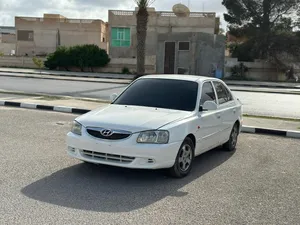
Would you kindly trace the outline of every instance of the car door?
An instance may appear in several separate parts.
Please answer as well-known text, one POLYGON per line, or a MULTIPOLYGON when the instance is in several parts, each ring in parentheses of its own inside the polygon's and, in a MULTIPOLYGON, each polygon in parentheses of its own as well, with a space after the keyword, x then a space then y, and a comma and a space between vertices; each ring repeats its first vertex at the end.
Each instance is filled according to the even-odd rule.
MULTIPOLYGON (((197 142, 196 155, 198 155, 213 148, 218 146, 219 144, 219 138, 218 136, 220 131, 220 127, 222 123, 221 119, 218 115, 218 110, 203 111, 201 110, 199 111, 198 120, 198 124, 199 128, 196 133, 197 142)), ((200 108, 201 108, 205 101, 214 101, 217 105, 216 95, 211 81, 208 81, 203 83, 201 90, 200 103, 200 108)))
POLYGON ((225 85, 221 82, 217 81, 213 81, 213 84, 215 89, 218 102, 218 107, 222 123, 219 137, 220 139, 220 143, 222 144, 228 141, 232 128, 237 119, 237 115, 236 106, 234 99, 232 95, 225 85))

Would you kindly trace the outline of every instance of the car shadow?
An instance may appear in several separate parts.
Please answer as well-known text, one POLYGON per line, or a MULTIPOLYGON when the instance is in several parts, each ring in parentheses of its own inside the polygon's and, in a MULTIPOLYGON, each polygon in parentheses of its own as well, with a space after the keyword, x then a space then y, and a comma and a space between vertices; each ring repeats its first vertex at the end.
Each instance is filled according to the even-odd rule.
POLYGON ((56 205, 77 209, 101 212, 127 212, 148 206, 168 196, 172 196, 181 197, 189 194, 178 190, 193 181, 217 167, 229 159, 235 153, 223 151, 219 148, 210 151, 196 158, 190 175, 182 179, 176 179, 168 177, 165 173, 165 170, 134 170, 115 167, 93 165, 85 163, 80 163, 71 167, 60 170, 23 188, 21 191, 27 197, 40 201, 56 205))

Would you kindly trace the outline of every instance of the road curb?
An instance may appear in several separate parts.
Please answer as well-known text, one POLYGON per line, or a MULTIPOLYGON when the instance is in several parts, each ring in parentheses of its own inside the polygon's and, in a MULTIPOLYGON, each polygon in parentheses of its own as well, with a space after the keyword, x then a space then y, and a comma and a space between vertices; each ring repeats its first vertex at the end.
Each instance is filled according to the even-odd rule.
MULTIPOLYGON (((19 102, 9 101, 0 100, 0 106, 16 107, 18 108, 35 109, 39 110, 52 111, 59 112, 77 114, 84 114, 90 112, 91 110, 79 108, 70 107, 62 106, 56 106, 44 105, 28 103, 23 103, 19 102)), ((245 133, 262 134, 266 134, 280 136, 294 138, 300 139, 300 132, 295 131, 283 130, 265 128, 249 126, 243 126, 242 128, 242 132, 245 133)))
POLYGON ((0 100, 0 106, 4 106, 22 108, 31 109, 35 109, 49 111, 61 112, 68 113, 79 114, 83 114, 88 112, 92 110, 71 107, 61 106, 54 106, 37 104, 29 103, 18 102, 10 101, 6 101, 0 100))
MULTIPOLYGON (((0 68, 0 72, 5 73, 11 73, 26 74, 43 75, 55 76, 66 77, 71 77, 88 78, 98 78, 109 79, 124 80, 128 80, 133 79, 134 75, 130 78, 126 78, 126 74, 124 77, 118 77, 103 75, 90 75, 92 76, 86 75, 80 75, 72 74, 74 75, 69 74, 57 73, 46 72, 42 71, 43 72, 33 72, 27 71, 29 72, 23 71, 17 71, 1 70, 0 68)), ((60 72, 62 72, 61 70, 60 72)), ((122 75, 121 73, 120 75, 122 75)))
MULTIPOLYGON (((70 81, 81 82, 85 82, 102 83, 120 84, 124 84, 127 85, 131 83, 132 82, 122 81, 126 79, 118 79, 121 80, 117 82, 115 81, 109 81, 109 79, 110 78, 103 78, 97 77, 95 78, 103 79, 108 79, 108 80, 82 80, 74 79, 74 77, 66 76, 53 75, 45 74, 44 75, 52 76, 54 77, 43 77, 29 76, 13 75, 7 74, 5 75, 1 75, 0 78, 1 76, 6 77, 13 77, 26 78, 39 79, 56 80, 70 81), (57 78, 60 77, 60 79, 57 78)), ((93 78, 95 77, 84 77, 87 78, 93 78)), ((37 75, 42 75, 44 74, 34 74, 37 75)), ((29 72, 28 74, 30 74, 29 72)))
MULTIPOLYGON (((232 91, 241 92, 245 92, 260 93, 278 94, 283 94, 296 95, 300 95, 300 91, 273 91, 257 90, 250 90, 240 89, 236 89, 233 87, 229 89, 232 91)), ((229 86, 231 86, 230 84, 229 86)))
POLYGON ((232 86, 237 86, 252 87, 270 88, 277 88, 292 89, 300 89, 300 87, 293 87, 281 85, 260 85, 256 84, 258 85, 248 84, 239 84, 228 82, 225 81, 227 80, 224 81, 227 85, 232 86))
POLYGON ((294 131, 285 130, 275 129, 265 128, 249 126, 243 126, 242 128, 242 132, 245 133, 265 134, 280 136, 294 138, 299 138, 300 140, 300 132, 294 131))

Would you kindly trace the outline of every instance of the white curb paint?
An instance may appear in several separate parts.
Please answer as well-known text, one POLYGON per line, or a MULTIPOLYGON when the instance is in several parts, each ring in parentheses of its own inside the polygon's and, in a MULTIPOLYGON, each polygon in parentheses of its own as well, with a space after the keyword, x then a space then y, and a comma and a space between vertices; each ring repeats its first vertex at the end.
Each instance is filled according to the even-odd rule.
POLYGON ((71 113, 72 112, 72 108, 68 107, 60 106, 54 106, 54 109, 52 110, 59 112, 64 112, 71 113))
POLYGON ((295 138, 300 138, 300 132, 292 131, 287 131, 287 135, 285 136, 295 138))
POLYGON ((21 106, 19 107, 23 108, 36 109, 37 108, 36 104, 28 103, 21 103, 21 106))
POLYGON ((255 133, 255 127, 247 126, 242 126, 242 132, 249 133, 255 133))

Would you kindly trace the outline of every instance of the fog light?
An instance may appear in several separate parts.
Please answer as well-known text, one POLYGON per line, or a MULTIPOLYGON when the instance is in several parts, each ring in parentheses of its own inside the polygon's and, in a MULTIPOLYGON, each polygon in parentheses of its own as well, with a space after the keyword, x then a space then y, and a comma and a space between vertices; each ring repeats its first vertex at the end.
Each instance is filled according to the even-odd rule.
POLYGON ((68 151, 73 152, 71 153, 75 153, 76 149, 72 147, 68 146, 68 151))
POLYGON ((148 163, 150 163, 150 164, 154 163, 154 160, 152 159, 148 159, 148 163))

